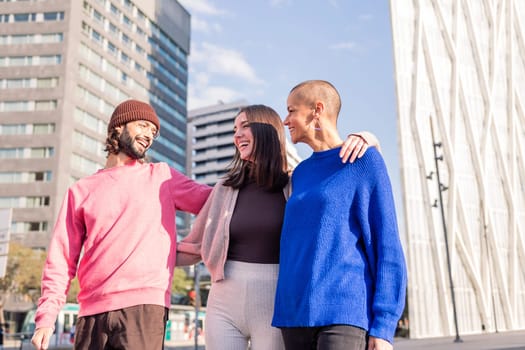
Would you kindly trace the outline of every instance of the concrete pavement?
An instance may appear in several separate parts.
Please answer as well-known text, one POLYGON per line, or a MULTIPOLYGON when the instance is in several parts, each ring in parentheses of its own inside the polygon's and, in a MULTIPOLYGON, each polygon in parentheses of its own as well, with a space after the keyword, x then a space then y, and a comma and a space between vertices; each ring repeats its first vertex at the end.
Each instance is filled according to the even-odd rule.
MULTIPOLYGON (((525 330, 521 331, 504 332, 475 335, 468 335, 460 336, 461 342, 454 342, 455 337, 446 337, 422 339, 416 339, 396 338, 394 342, 394 350, 486 350, 525 350, 525 330)), ((181 343, 179 344, 173 344, 167 347, 168 350, 194 350, 195 346, 191 343, 181 343)), ((204 345, 200 345, 197 350, 205 350, 204 345)))
MULTIPOLYGON (((464 335, 460 336, 462 342, 455 342, 455 337, 446 337, 422 339, 416 339, 396 338, 394 342, 394 350, 495 350, 525 350, 525 330, 520 331, 491 333, 476 335, 464 335)), ((166 350, 195 350, 195 346, 193 341, 189 340, 181 342, 171 342, 166 345, 166 350)), ((20 344, 13 341, 8 341, 5 345, 5 350, 16 350, 20 349, 20 344)), ((200 342, 197 350, 204 350, 205 346, 200 342)), ((27 342, 21 349, 32 349, 27 342)), ((54 348, 57 350, 73 349, 70 347, 54 348)))
POLYGON ((416 339, 396 338, 394 342, 394 350, 418 350, 422 349, 429 350, 525 350, 525 330, 519 331, 479 334, 480 335, 460 335, 461 342, 455 342, 455 337, 448 337, 421 339, 416 339))

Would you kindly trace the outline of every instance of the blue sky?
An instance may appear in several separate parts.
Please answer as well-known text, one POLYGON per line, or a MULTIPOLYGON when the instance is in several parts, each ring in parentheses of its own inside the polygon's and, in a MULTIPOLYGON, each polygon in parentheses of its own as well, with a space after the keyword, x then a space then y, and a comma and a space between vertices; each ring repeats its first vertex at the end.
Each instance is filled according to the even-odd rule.
MULTIPOLYGON (((261 103, 273 107, 283 118, 286 114, 286 98, 290 89, 299 82, 310 79, 324 79, 333 83, 342 96, 342 109, 339 119, 338 128, 342 136, 354 131, 368 130, 376 134, 380 140, 383 154, 392 180, 399 215, 399 172, 397 142, 397 115, 395 91, 389 1, 385 0, 215 0, 178 0, 192 15, 191 51, 189 58, 189 80, 188 109, 215 104, 220 100, 227 102, 245 99, 250 103, 261 103)), ((297 145, 298 152, 304 159, 311 153, 308 147, 297 145)))

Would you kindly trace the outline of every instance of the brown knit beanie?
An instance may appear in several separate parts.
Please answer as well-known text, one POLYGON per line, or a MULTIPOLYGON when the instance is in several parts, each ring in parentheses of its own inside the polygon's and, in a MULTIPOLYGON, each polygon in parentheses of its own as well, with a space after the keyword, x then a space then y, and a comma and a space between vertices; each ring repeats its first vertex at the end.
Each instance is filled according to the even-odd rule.
POLYGON ((148 121, 152 123, 156 126, 158 131, 160 131, 160 123, 158 118, 153 108, 147 103, 136 100, 128 100, 121 103, 117 106, 112 114, 111 118, 108 125, 108 132, 114 127, 122 125, 132 121, 140 120, 144 120, 148 121))

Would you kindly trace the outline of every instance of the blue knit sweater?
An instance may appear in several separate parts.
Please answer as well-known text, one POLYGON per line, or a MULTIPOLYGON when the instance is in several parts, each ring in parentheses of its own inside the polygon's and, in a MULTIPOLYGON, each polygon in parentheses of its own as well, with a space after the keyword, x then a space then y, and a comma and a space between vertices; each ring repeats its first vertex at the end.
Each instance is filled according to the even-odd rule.
POLYGON ((299 164, 292 175, 292 194, 287 203, 281 238, 280 267, 273 320, 272 325, 278 327, 312 327, 339 324, 352 325, 367 330, 369 335, 392 342, 396 327, 404 307, 406 287, 406 266, 399 236, 391 185, 383 159, 375 148, 370 148, 363 157, 352 164, 343 164, 338 155, 340 148, 315 153, 299 164))

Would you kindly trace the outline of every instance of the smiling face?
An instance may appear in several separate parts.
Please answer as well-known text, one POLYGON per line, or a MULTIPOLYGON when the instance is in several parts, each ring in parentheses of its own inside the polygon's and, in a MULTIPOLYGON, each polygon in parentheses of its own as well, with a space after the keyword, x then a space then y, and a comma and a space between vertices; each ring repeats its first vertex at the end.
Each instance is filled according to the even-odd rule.
POLYGON ((141 159, 145 157, 145 153, 150 147, 158 132, 156 126, 151 122, 143 120, 138 120, 127 123, 123 127, 119 139, 119 146, 120 150, 133 159, 141 159))
POLYGON ((234 125, 234 143, 239 152, 241 159, 247 161, 253 161, 254 138, 246 113, 242 112, 235 118, 234 125))
POLYGON ((298 96, 297 92, 293 92, 288 96, 287 103, 287 108, 288 114, 284 120, 284 124, 289 130, 291 141, 295 144, 301 142, 309 144, 310 139, 314 136, 315 126, 313 124, 315 117, 315 108, 305 103, 304 99, 298 96))

